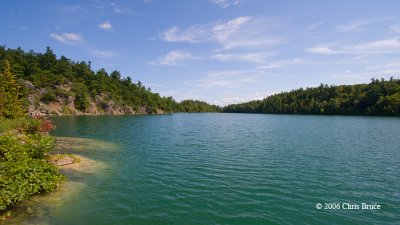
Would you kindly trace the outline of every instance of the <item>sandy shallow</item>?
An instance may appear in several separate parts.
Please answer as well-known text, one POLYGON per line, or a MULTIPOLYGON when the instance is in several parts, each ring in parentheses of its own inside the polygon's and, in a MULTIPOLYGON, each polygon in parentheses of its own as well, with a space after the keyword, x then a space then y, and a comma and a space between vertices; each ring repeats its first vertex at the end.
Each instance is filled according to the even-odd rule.
POLYGON ((67 171, 72 170, 89 173, 94 173, 97 171, 102 170, 106 168, 106 164, 103 162, 92 160, 83 156, 79 155, 75 155, 76 158, 78 158, 79 162, 76 162, 71 164, 59 166, 60 169, 62 173, 66 174, 67 178, 68 176, 69 175, 65 172, 69 172, 67 171))
POLYGON ((61 137, 57 137, 56 140, 56 150, 52 153, 55 154, 66 154, 64 153, 78 154, 78 155, 83 152, 91 152, 96 151, 94 152, 105 151, 114 151, 118 149, 120 147, 116 144, 112 143, 93 139, 81 138, 61 137))

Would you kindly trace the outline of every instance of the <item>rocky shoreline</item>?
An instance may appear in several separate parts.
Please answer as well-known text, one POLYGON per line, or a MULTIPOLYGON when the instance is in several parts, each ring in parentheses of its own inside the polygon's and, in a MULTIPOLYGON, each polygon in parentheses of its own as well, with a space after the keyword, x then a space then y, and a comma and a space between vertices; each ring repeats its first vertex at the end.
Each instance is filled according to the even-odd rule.
POLYGON ((31 116, 63 115, 135 115, 158 114, 166 114, 166 112, 160 109, 153 109, 147 106, 146 105, 134 108, 128 105, 121 104, 115 101, 107 94, 101 93, 92 98, 88 96, 88 105, 86 109, 82 110, 77 105, 78 98, 72 91, 72 82, 54 87, 55 90, 62 93, 49 97, 51 91, 47 88, 39 88, 34 86, 31 81, 21 80, 20 81, 21 86, 29 92, 27 97, 28 111, 31 116))

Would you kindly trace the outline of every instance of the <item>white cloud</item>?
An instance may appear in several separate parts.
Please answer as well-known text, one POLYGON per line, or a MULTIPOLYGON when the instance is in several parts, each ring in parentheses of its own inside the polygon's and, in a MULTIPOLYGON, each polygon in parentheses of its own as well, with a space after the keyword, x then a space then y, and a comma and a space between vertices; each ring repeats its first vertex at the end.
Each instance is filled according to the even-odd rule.
POLYGON ((194 26, 190 27, 184 31, 180 32, 180 29, 176 26, 175 26, 160 34, 160 38, 163 40, 167 42, 189 42, 194 43, 199 42, 206 37, 207 32, 208 32, 205 27, 199 26, 194 26))
POLYGON ((118 56, 116 55, 118 54, 114 51, 101 51, 96 50, 88 52, 93 56, 97 58, 110 58, 118 56))
POLYGON ((355 21, 357 22, 351 22, 347 24, 338 25, 337 28, 339 31, 344 32, 352 32, 359 31, 361 28, 366 26, 369 25, 382 22, 389 20, 391 19, 389 18, 383 17, 385 18, 377 18, 365 20, 355 21))
POLYGON ((8 27, 17 29, 22 30, 24 31, 29 29, 29 28, 25 26, 19 25, 15 22, 9 22, 8 25, 8 27))
POLYGON ((225 46, 231 41, 232 41, 232 35, 239 30, 240 27, 251 19, 251 17, 239 17, 237 18, 224 23, 220 22, 218 23, 210 30, 213 35, 213 36, 217 41, 225 46))
POLYGON ((335 54, 336 52, 331 49, 332 48, 321 46, 316 46, 318 47, 314 47, 305 49, 305 52, 316 54, 323 54, 327 55, 331 54, 335 54))
POLYGON ((113 9, 114 12, 118 14, 131 15, 133 14, 133 10, 131 8, 119 6, 118 4, 114 3, 110 3, 110 5, 113 9))
POLYGON ((181 31, 179 27, 175 26, 161 33, 160 36, 161 39, 167 42, 188 42, 192 43, 207 42, 211 41, 219 43, 226 46, 228 45, 228 42, 232 41, 232 35, 238 31, 240 27, 251 19, 251 17, 239 17, 232 20, 225 22, 218 21, 218 22, 212 24, 202 25, 195 25, 181 31))
POLYGON ((268 33, 267 29, 271 27, 276 26, 273 22, 260 19, 254 19, 251 17, 243 16, 227 21, 218 21, 213 23, 201 25, 195 25, 183 30, 176 26, 170 28, 159 35, 160 39, 167 42, 182 42, 197 43, 212 42, 220 44, 223 48, 223 49, 264 48, 281 42, 282 40, 272 38, 268 33))
POLYGON ((264 63, 267 56, 268 58, 269 54, 263 53, 225 53, 223 54, 215 54, 210 57, 212 59, 220 61, 240 61, 258 63, 264 63))
POLYGON ((105 21, 97 26, 100 27, 98 28, 105 30, 113 30, 113 27, 109 21, 105 21))
POLYGON ((206 77, 206 78, 198 80, 196 83, 198 87, 205 88, 226 88, 224 89, 238 88, 243 87, 244 84, 252 83, 256 83, 255 76, 257 73, 256 71, 238 70, 234 70, 230 71, 218 71, 209 73, 206 77))
POLYGON ((219 103, 219 105, 224 105, 235 104, 245 102, 249 100, 246 98, 235 96, 225 96, 227 97, 223 97, 223 102, 219 103))
POLYGON ((66 33, 58 34, 52 33, 51 32, 50 37, 62 43, 72 45, 77 45, 81 43, 83 39, 82 35, 74 33, 66 33))
POLYGON ((191 54, 189 52, 181 51, 170 51, 170 52, 160 59, 159 62, 162 65, 172 65, 174 66, 179 65, 178 62, 181 61, 192 58, 191 54))
POLYGON ((241 4, 245 1, 243 0, 210 0, 210 2, 217 5, 222 8, 226 8, 232 5, 236 5, 236 6, 241 4))
POLYGON ((257 100, 261 100, 267 97, 278 93, 276 92, 262 91, 260 92, 255 92, 254 95, 256 97, 252 98, 251 99, 257 100))
POLYGON ((326 22, 324 21, 319 21, 319 22, 311 24, 307 26, 307 29, 310 30, 314 29, 324 24, 326 22))
POLYGON ((305 49, 305 52, 316 54, 323 54, 327 55, 332 54, 373 54, 394 53, 398 53, 400 49, 400 39, 396 37, 396 38, 383 39, 374 41, 365 42, 353 45, 339 46, 334 47, 320 46, 305 49))
POLYGON ((281 60, 273 62, 268 63, 261 66, 256 69, 260 70, 269 69, 279 68, 291 65, 295 65, 304 64, 305 62, 305 61, 301 59, 295 58, 296 59, 285 60, 281 60))
POLYGON ((229 70, 225 71, 216 71, 208 73, 207 77, 211 77, 226 78, 238 77, 242 75, 250 73, 248 72, 250 71, 240 70, 229 70))
POLYGON ((364 43, 352 46, 348 46, 344 47, 344 51, 351 53, 383 53, 394 52, 392 51, 398 52, 400 48, 400 39, 398 38, 393 38, 389 39, 386 39, 369 42, 364 43))

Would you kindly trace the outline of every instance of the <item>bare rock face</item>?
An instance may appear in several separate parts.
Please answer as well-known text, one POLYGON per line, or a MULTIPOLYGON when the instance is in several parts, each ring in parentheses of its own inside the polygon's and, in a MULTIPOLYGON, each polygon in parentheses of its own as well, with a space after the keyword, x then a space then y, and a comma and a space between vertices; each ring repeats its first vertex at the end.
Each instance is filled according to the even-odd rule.
POLYGON ((150 108, 146 106, 141 106, 143 107, 140 107, 137 113, 138 114, 151 114, 151 112, 150 108))
POLYGON ((166 114, 166 112, 160 109, 156 109, 156 114, 166 114))
POLYGON ((31 90, 35 90, 35 86, 29 81, 25 80, 20 80, 20 83, 21 85, 26 87, 31 90))
POLYGON ((62 107, 60 103, 58 102, 50 102, 47 107, 47 114, 54 115, 62 115, 62 107))
POLYGON ((89 106, 84 113, 77 109, 75 105, 76 97, 72 90, 73 83, 70 82, 65 84, 52 87, 50 88, 56 89, 58 94, 54 97, 56 98, 47 104, 40 100, 47 94, 48 94, 49 88, 39 88, 34 86, 31 82, 23 80, 19 80, 20 84, 30 89, 27 99, 29 103, 28 111, 31 116, 60 115, 125 115, 148 114, 165 114, 165 112, 159 109, 155 111, 147 106, 142 106, 135 111, 131 106, 126 105, 122 105, 116 102, 109 96, 107 94, 101 93, 92 98, 89 99, 89 106))
POLYGON ((87 110, 87 114, 88 113, 92 115, 99 115, 100 113, 97 107, 97 104, 93 102, 92 102, 87 110))
POLYGON ((135 113, 135 112, 132 107, 128 106, 124 106, 123 110, 124 112, 124 114, 130 115, 134 115, 135 113))

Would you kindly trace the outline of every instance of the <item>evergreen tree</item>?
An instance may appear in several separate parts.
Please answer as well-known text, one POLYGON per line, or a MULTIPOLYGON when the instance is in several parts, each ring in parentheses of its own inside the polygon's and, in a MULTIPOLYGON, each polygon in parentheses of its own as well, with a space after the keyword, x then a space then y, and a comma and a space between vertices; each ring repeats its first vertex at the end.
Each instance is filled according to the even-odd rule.
POLYGON ((0 73, 0 116, 7 118, 12 118, 10 119, 21 117, 25 114, 23 109, 21 100, 19 98, 19 94, 20 86, 18 85, 14 76, 11 72, 10 64, 8 60, 4 60, 4 67, 3 72, 0 73))

